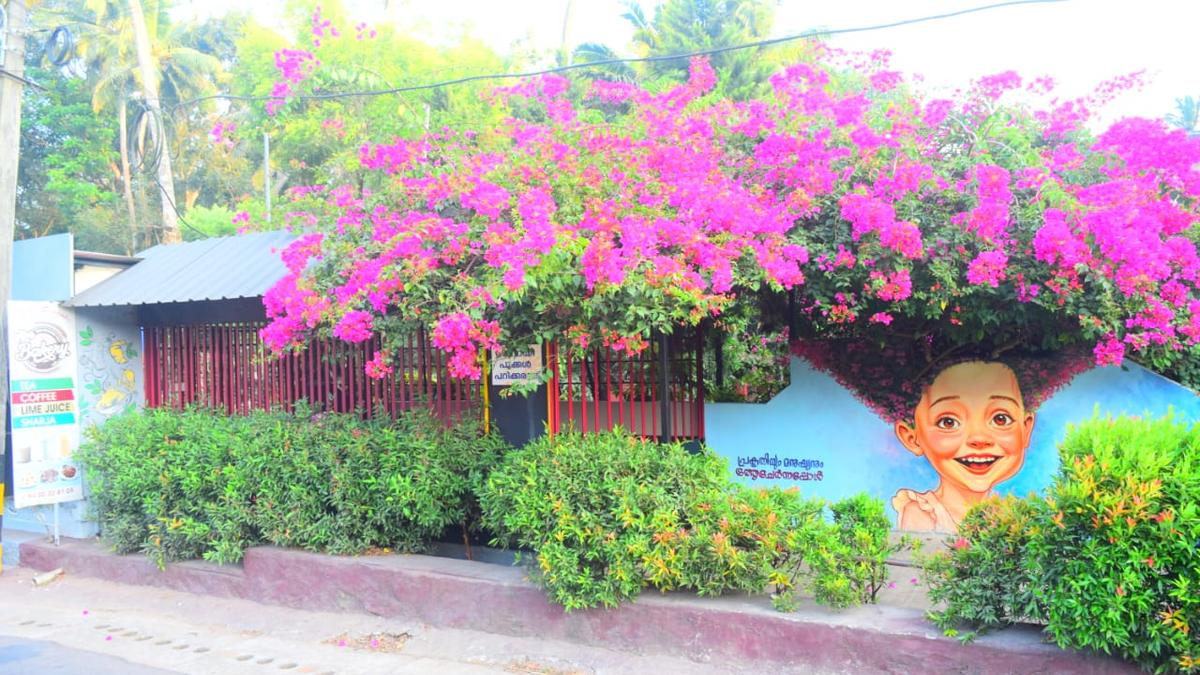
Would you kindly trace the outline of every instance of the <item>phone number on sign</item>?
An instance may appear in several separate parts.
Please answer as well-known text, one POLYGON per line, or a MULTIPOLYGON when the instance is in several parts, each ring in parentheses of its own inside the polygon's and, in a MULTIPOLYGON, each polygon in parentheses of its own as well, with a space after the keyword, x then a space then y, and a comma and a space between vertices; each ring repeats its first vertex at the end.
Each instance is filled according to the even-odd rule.
POLYGON ((783 480, 806 481, 822 481, 824 477, 823 471, 818 471, 814 472, 804 471, 766 470, 740 467, 735 470, 735 475, 741 477, 747 477, 753 480, 783 480))
POLYGON ((65 488, 46 489, 26 492, 24 496, 27 499, 38 499, 75 494, 79 492, 79 487, 63 487, 65 488))

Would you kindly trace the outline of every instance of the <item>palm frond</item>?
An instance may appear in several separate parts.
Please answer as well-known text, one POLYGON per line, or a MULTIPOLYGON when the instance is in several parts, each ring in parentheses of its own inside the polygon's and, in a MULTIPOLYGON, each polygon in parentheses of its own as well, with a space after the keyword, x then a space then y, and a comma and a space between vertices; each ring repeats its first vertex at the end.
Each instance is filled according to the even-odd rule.
MULTIPOLYGON (((637 81, 638 72, 629 63, 607 63, 593 68, 586 69, 583 74, 588 77, 629 82, 637 81)), ((574 63, 589 63, 615 60, 621 58, 612 48, 601 43, 582 43, 576 47, 572 54, 574 63)))

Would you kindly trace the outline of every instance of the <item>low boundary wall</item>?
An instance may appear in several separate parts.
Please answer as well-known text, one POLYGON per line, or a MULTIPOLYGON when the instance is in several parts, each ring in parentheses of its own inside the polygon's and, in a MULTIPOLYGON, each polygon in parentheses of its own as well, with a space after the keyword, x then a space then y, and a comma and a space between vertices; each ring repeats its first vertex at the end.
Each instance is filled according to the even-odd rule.
POLYGON ((775 612, 764 597, 699 598, 686 594, 645 594, 637 601, 615 609, 566 611, 548 601, 542 591, 525 579, 521 568, 420 555, 341 557, 268 547, 249 548, 241 566, 223 566, 202 562, 175 563, 160 572, 146 557, 114 555, 95 540, 64 540, 59 547, 39 540, 21 543, 21 564, 39 570, 62 568, 70 574, 313 610, 336 610, 412 618, 436 626, 519 636, 541 636, 639 653, 682 655, 703 663, 763 663, 763 669, 808 667, 850 673, 944 672, 965 673, 1134 673, 1139 671, 1113 658, 1064 651, 1042 641, 1039 630, 1026 625, 990 634, 967 646, 940 635, 917 610, 869 605, 839 612, 808 605, 793 613, 775 612))

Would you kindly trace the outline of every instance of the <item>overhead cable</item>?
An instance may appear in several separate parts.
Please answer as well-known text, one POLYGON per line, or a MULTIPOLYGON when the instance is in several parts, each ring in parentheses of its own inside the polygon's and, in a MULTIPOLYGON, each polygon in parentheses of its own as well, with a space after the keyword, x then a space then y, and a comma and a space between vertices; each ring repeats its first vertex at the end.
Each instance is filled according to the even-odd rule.
POLYGON ((376 96, 436 89, 472 82, 490 80, 519 79, 619 64, 658 62, 719 54, 739 50, 765 47, 803 39, 826 36, 874 31, 945 19, 1007 7, 1023 5, 1060 3, 1068 0, 1010 0, 1010 1, 978 6, 950 12, 865 26, 836 29, 816 29, 794 34, 751 42, 667 55, 605 59, 517 73, 496 73, 475 75, 430 83, 371 90, 278 96, 257 96, 218 94, 194 98, 174 104, 173 109, 209 100, 265 101, 289 99, 302 100, 322 100, 376 96))

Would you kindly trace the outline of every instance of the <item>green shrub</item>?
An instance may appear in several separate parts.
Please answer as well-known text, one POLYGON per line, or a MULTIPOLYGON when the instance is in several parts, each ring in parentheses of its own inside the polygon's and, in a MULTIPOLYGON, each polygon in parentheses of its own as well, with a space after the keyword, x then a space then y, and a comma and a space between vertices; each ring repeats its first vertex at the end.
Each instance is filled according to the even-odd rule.
POLYGON ((570 609, 600 605, 613 606, 636 597, 645 587, 692 590, 707 596, 733 591, 760 593, 775 586, 777 607, 785 608, 794 603, 794 593, 825 574, 827 581, 840 571, 825 564, 834 558, 817 554, 837 547, 836 529, 825 518, 823 501, 803 499, 794 491, 748 488, 732 482, 725 462, 707 450, 691 455, 679 444, 652 444, 619 430, 613 433, 584 435, 569 433, 540 439, 512 453, 488 479, 480 496, 486 526, 497 535, 496 543, 535 550, 539 579, 554 601, 570 609))
POLYGON ((393 421, 383 416, 365 422, 348 415, 320 415, 313 422, 285 428, 280 442, 247 454, 241 461, 253 498, 252 517, 268 543, 339 553, 355 553, 371 547, 386 547, 409 551, 419 550, 450 525, 473 526, 474 491, 485 470, 499 460, 505 446, 496 436, 485 436, 471 425, 445 430, 439 421, 423 414, 408 414, 393 421))
POLYGON ((1044 611, 1034 594, 1034 587, 1027 570, 1026 553, 1042 521, 1042 502, 1008 496, 985 502, 970 510, 959 525, 959 536, 954 539, 949 550, 938 552, 922 560, 929 601, 937 608, 929 613, 930 619, 946 633, 971 639, 979 632, 1020 622, 1044 622, 1044 611), (971 630, 960 632, 962 625, 970 626, 971 630))
POLYGON ((263 542, 335 553, 356 553, 375 546, 417 551, 449 526, 473 527, 479 511, 473 496, 487 469, 498 461, 507 446, 495 436, 485 436, 473 425, 462 425, 447 429, 426 414, 412 413, 393 421, 384 416, 366 422, 354 415, 260 412, 237 418, 202 410, 171 411, 159 409, 124 415, 94 429, 79 455, 89 481, 91 503, 105 537, 118 552, 146 551, 161 567, 166 561, 201 557, 217 562, 237 562, 247 546, 263 542))
POLYGON ((643 559, 650 585, 663 590, 678 588, 692 589, 701 595, 717 595, 729 592, 761 593, 773 586, 775 590, 773 601, 778 609, 790 609, 794 604, 794 596, 808 575, 807 558, 830 539, 830 528, 823 518, 824 503, 817 499, 802 499, 795 490, 751 488, 727 482, 723 461, 721 465, 721 484, 700 491, 688 501, 682 515, 683 525, 677 534, 656 532, 651 550, 643 559))
MULTIPOLYGON (((219 510, 225 472, 221 469, 231 463, 233 446, 223 434, 206 434, 213 425, 209 418, 193 413, 181 414, 165 410, 149 410, 121 416, 89 431, 90 439, 77 454, 87 476, 90 504, 109 543, 120 553, 143 551, 161 564, 167 560, 193 558, 203 556, 214 533, 214 521, 208 516, 219 510)), ((221 527, 227 537, 236 538, 245 534, 222 520, 221 527)))
POLYGON ((814 571, 813 590, 815 598, 820 602, 836 607, 875 602, 878 593, 888 582, 887 562, 893 555, 913 546, 913 542, 908 536, 892 541, 892 522, 886 513, 884 503, 863 493, 830 504, 834 527, 832 540, 828 546, 817 550, 812 565, 814 571))
POLYGON ((657 532, 678 532, 687 494, 719 485, 722 467, 710 456, 690 457, 680 445, 655 446, 621 431, 609 434, 566 433, 543 437, 509 454, 503 463, 488 478, 480 494, 484 526, 496 535, 495 543, 535 549, 542 583, 555 601, 570 609, 599 605, 614 606, 637 595, 646 584, 642 557, 650 551, 657 532))
POLYGON ((1029 547, 1030 570, 1037 597, 1046 609, 1047 632, 1059 646, 1115 652, 1147 669, 1200 670, 1200 425, 1189 427, 1169 419, 1153 421, 1123 418, 1093 420, 1072 431, 1061 446, 1062 467, 1046 498, 1047 521, 1029 547))
POLYGON ((1189 427, 1169 419, 1154 421, 1122 418, 1093 420, 1071 430, 1060 448, 1061 467, 1045 497, 993 501, 972 510, 960 526, 960 537, 950 549, 925 562, 931 598, 940 606, 930 617, 948 633, 965 624, 973 631, 1024 620, 1044 623, 1046 632, 1059 646, 1115 653, 1151 671, 1200 671, 1200 425, 1189 427))

